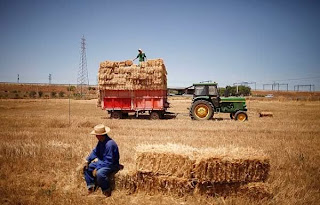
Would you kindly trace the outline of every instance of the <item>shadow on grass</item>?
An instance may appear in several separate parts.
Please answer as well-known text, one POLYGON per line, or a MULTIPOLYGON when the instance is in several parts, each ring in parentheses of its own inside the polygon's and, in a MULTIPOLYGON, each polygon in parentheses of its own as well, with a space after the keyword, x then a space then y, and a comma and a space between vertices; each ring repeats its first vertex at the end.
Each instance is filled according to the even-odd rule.
MULTIPOLYGON (((119 120, 130 119, 130 120, 132 119, 147 120, 151 120, 150 117, 150 115, 146 114, 140 114, 137 118, 136 115, 130 114, 127 116, 121 116, 123 117, 119 120)), ((177 115, 175 114, 167 114, 162 118, 157 120, 168 120, 175 119, 177 115)), ((113 119, 110 115, 106 115, 108 116, 101 117, 101 119, 113 119)))

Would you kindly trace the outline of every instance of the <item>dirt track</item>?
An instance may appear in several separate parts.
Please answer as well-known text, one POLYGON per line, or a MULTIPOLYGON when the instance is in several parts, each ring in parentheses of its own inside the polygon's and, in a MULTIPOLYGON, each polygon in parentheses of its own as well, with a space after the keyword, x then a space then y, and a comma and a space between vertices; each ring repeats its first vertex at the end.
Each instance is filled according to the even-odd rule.
POLYGON ((237 146, 261 149, 271 157, 271 169, 270 176, 267 181, 270 185, 275 198, 271 201, 260 203, 287 204, 316 204, 320 197, 319 193, 320 135, 320 101, 279 101, 275 100, 261 101, 256 100, 247 102, 249 110, 249 121, 244 123, 235 122, 230 120, 228 114, 221 114, 215 115, 214 120, 202 122, 190 120, 187 109, 191 99, 174 97, 169 99, 172 107, 170 112, 181 113, 175 118, 153 121, 142 118, 118 120, 109 119, 105 112, 95 107, 96 100, 83 101, 77 100, 71 100, 71 122, 69 126, 68 107, 68 100, 59 99, 47 100, 0 100, 1 133, 0 156, 0 187, 1 203, 16 204, 91 204, 103 200, 107 204, 206 204, 215 203, 238 204, 259 203, 245 198, 240 199, 230 198, 195 198, 191 197, 181 198, 158 195, 151 196, 142 194, 126 195, 125 192, 115 191, 111 198, 104 199, 99 191, 92 197, 85 196, 86 191, 84 182, 77 176, 75 169, 96 143, 96 139, 88 134, 96 123, 104 123, 112 128, 110 135, 119 145, 122 164, 129 168, 134 168, 134 147, 141 143, 173 143, 184 144, 196 147, 217 147, 231 144, 237 146), (269 118, 259 118, 259 111, 272 111, 275 117, 269 118))

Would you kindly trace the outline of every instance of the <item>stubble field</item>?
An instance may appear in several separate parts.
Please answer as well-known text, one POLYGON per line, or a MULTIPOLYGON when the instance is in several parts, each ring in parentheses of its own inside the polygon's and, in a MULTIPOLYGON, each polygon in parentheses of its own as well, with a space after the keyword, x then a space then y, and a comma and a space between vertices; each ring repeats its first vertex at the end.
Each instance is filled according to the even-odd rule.
POLYGON ((320 199, 320 101, 306 101, 270 100, 266 101, 252 100, 247 100, 249 121, 243 123, 231 121, 226 113, 215 115, 213 121, 193 121, 189 118, 187 108, 190 104, 191 98, 173 97, 169 99, 171 106, 169 111, 179 113, 176 118, 153 121, 144 118, 115 120, 108 118, 106 112, 95 107, 97 100, 71 100, 70 105, 71 118, 69 123, 69 99, 15 100, 0 100, 0 140, 0 204, 91 204, 99 202, 107 204, 276 204, 318 204, 320 199), (76 169, 98 141, 89 134, 95 124, 103 123, 111 128, 110 136, 117 142, 120 150, 120 162, 128 169, 133 169, 135 164, 135 146, 142 143, 154 144, 167 143, 173 143, 189 145, 195 147, 215 147, 231 145, 261 149, 270 156, 271 162, 270 176, 267 181, 273 194, 273 199, 259 202, 249 198, 209 198, 190 196, 179 198, 174 196, 150 195, 142 193, 127 195, 125 191, 114 191, 111 197, 105 199, 99 190, 94 196, 87 196, 84 181, 80 178, 76 169), (259 111, 270 111, 274 113, 274 118, 258 118, 259 111))

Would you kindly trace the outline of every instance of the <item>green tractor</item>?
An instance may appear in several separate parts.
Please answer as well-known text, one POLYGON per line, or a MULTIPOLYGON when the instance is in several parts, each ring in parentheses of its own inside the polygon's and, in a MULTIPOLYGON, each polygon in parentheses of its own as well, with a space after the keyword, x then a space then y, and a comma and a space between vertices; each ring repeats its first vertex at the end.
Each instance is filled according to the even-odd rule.
POLYGON ((195 120, 208 120, 213 118, 214 113, 230 113, 230 118, 239 121, 245 121, 248 119, 247 112, 246 114, 247 109, 246 105, 245 98, 241 97, 222 97, 220 98, 217 86, 217 83, 198 83, 193 85, 195 89, 190 109, 190 117, 195 120))

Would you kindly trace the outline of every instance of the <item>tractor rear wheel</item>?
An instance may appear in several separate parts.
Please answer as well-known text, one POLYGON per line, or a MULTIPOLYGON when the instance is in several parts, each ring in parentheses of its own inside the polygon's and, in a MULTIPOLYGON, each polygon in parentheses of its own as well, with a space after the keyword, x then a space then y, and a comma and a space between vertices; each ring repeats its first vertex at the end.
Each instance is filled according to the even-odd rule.
POLYGON ((159 112, 153 111, 150 113, 150 119, 152 120, 156 120, 160 119, 160 115, 159 112))
POLYGON ((244 122, 244 121, 248 120, 248 117, 246 112, 244 111, 239 111, 235 113, 235 120, 238 121, 244 122))
POLYGON ((199 100, 195 102, 194 102, 191 107, 190 111, 190 115, 192 119, 199 120, 208 120, 212 118, 214 114, 213 109, 213 105, 209 101, 203 100, 199 100))
POLYGON ((116 119, 121 119, 122 117, 122 112, 120 111, 113 111, 111 114, 111 118, 116 119))

